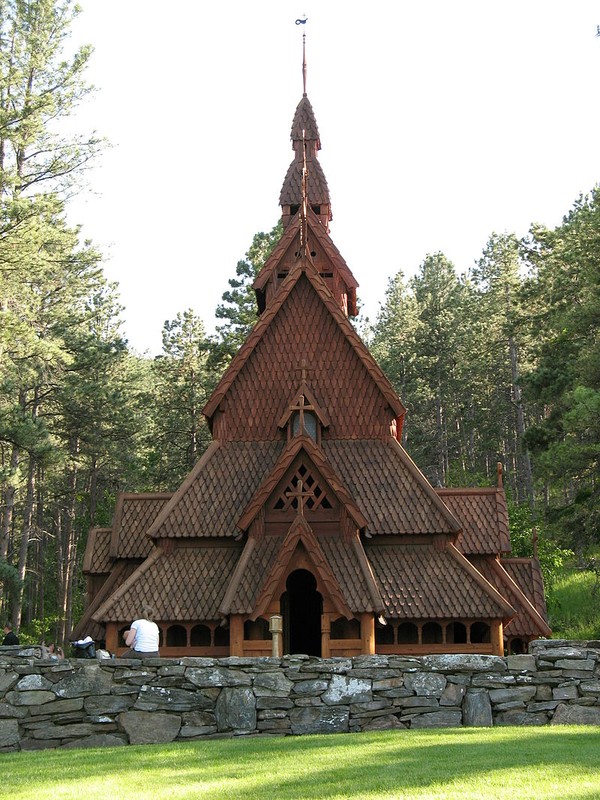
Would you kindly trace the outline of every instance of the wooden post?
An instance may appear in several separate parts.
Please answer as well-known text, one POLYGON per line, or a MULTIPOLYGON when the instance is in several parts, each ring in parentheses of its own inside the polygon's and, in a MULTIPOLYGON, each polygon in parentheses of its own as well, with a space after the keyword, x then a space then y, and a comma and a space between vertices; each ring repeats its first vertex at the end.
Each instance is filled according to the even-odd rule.
POLYGON ((230 655, 235 656, 244 656, 244 628, 243 617, 240 615, 230 615, 230 655))
POLYGON ((361 624, 361 654, 375 654, 375 621, 373 613, 363 613, 360 620, 361 624))
POLYGON ((503 629, 502 621, 497 621, 499 623, 491 625, 491 639, 494 655, 503 656, 504 654, 503 629))
POLYGON ((330 658, 330 619, 328 614, 321 614, 321 658, 330 658))
POLYGON ((106 649, 110 652, 116 654, 119 644, 118 643, 118 627, 116 623, 107 623, 106 628, 106 636, 105 641, 106 649))

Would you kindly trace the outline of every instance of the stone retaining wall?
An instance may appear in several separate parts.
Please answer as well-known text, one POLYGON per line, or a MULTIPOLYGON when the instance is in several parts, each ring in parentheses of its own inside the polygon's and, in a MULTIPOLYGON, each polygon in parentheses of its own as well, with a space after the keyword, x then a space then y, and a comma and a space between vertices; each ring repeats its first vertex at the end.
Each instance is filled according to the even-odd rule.
POLYGON ((121 659, 48 661, 41 658, 39 648, 0 647, 0 750, 63 748, 167 742, 240 735, 280 735, 389 729, 503 725, 600 724, 600 642, 547 641, 532 642, 529 654, 503 657, 479 655, 436 655, 420 657, 383 656, 319 659, 300 656, 277 658, 198 658, 130 660, 121 659))

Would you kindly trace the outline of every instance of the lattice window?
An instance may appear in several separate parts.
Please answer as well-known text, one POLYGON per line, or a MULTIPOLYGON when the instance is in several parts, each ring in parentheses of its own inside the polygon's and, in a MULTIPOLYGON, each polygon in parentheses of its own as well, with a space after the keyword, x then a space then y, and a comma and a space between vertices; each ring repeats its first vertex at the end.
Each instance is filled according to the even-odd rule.
POLYGON ((287 511, 291 509, 296 510, 305 510, 314 511, 318 509, 332 509, 333 505, 328 498, 326 492, 319 482, 305 465, 300 465, 286 485, 273 506, 275 510, 287 511))

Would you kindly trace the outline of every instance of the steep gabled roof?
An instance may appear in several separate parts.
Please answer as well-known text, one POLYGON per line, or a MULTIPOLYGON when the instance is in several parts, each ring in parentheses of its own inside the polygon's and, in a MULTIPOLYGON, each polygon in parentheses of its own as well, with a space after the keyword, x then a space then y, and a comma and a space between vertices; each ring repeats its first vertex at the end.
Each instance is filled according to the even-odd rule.
POLYGON ((120 493, 117 498, 110 548, 110 555, 114 558, 145 558, 152 550, 152 541, 147 535, 148 530, 166 503, 171 497, 172 493, 120 493))
MULTIPOLYGON (((516 617, 507 624, 504 633, 509 636, 538 637, 546 637, 551 636, 551 630, 546 622, 545 611, 541 613, 528 598, 519 583, 510 575, 503 562, 497 559, 483 556, 474 556, 471 560, 476 568, 496 587, 518 612, 516 617)), ((533 559, 521 559, 522 563, 533 559)))
MULTIPOLYGON (((351 617, 353 612, 349 609, 338 582, 316 537, 307 521, 304 517, 297 515, 280 545, 273 565, 262 581, 258 595, 255 600, 252 608, 247 611, 253 619, 265 613, 271 601, 278 586, 282 583, 285 573, 294 553, 298 547, 303 546, 310 561, 314 566, 316 574, 326 589, 328 594, 336 609, 342 616, 351 617)), ((239 586, 232 580, 231 605, 235 605, 235 596, 239 586)), ((236 577, 238 584, 243 581, 244 575, 236 571, 236 577)), ((222 613, 230 613, 224 604, 220 609, 222 613)))
POLYGON ((380 586, 385 587, 381 594, 386 606, 386 617, 399 619, 476 618, 510 620, 516 611, 488 580, 451 544, 441 549, 434 544, 407 544, 400 547, 392 545, 370 543, 366 548, 366 553, 380 586))
POLYGON ((92 528, 89 532, 83 559, 83 570, 84 574, 93 574, 100 575, 110 573, 112 566, 112 559, 110 556, 110 544, 112 528, 92 528))
POLYGON ((330 291, 308 258, 300 258, 282 283, 275 297, 258 321, 243 345, 239 350, 203 410, 206 417, 210 420, 268 328, 301 278, 305 277, 329 312, 340 330, 362 363, 395 415, 400 418, 404 415, 405 409, 390 383, 342 311, 338 306, 330 291))
POLYGON ((156 619, 177 621, 214 620, 219 618, 218 609, 240 554, 241 547, 225 547, 199 546, 176 548, 168 553, 159 547, 142 563, 96 611, 91 617, 96 621, 119 622, 128 621, 137 616, 145 603, 153 607, 156 619))
POLYGON ((209 447, 176 492, 166 504, 148 532, 149 536, 156 538, 236 537, 240 535, 236 523, 242 510, 247 504, 258 487, 272 469, 284 446, 284 442, 229 442, 221 444, 215 441, 209 447))
MULTIPOLYGON (((255 290, 264 290, 266 284, 290 250, 298 251, 301 228, 301 215, 299 211, 292 220, 260 271, 253 284, 255 290)), ((326 255, 333 269, 337 270, 347 287, 356 289, 359 285, 345 260, 315 213, 309 207, 306 218, 309 240, 311 235, 318 241, 326 255)))
POLYGON ((459 523, 400 444, 390 436, 387 440, 323 440, 323 451, 348 490, 369 520, 368 535, 421 534, 450 534, 455 536, 462 530, 459 523))
POLYGON ((69 637, 71 641, 81 639, 89 635, 96 641, 104 639, 104 620, 96 621, 94 616, 98 609, 102 607, 111 595, 137 568, 138 562, 122 560, 117 562, 91 602, 86 608, 82 616, 74 627, 69 637))
POLYGON ((344 486, 342 482, 324 456, 323 452, 306 434, 292 438, 281 454, 273 469, 244 510, 236 525, 242 530, 247 530, 252 522, 273 492, 275 488, 295 459, 302 451, 305 455, 308 463, 312 464, 324 479, 340 502, 345 508, 359 529, 363 528, 368 525, 368 521, 344 486))
POLYGON ((530 558, 518 557, 513 558, 502 558, 500 562, 502 566, 520 588, 543 619, 547 620, 547 610, 544 589, 544 585, 540 562, 537 557, 530 558))
POLYGON ((465 554, 489 554, 494 555, 511 552, 508 514, 505 494, 502 488, 440 488, 435 490, 461 524, 462 533, 455 545, 465 554))

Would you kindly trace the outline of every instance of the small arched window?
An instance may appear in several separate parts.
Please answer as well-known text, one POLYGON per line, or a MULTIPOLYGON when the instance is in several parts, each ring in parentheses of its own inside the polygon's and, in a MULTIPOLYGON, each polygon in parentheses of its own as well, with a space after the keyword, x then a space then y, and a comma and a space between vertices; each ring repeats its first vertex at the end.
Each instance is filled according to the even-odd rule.
POLYGON ((399 624, 397 632, 398 644, 417 644, 419 640, 419 635, 417 625, 409 622, 399 624))
POLYGON ((183 647, 187 646, 187 631, 182 625, 172 625, 167 630, 167 635, 166 646, 183 647))
MULTIPOLYGON (((304 431, 313 441, 317 442, 318 424, 316 415, 310 411, 303 411, 302 414, 304 427, 304 431)), ((292 436, 296 436, 302 433, 300 429, 301 425, 301 413, 297 411, 293 414, 291 422, 292 426, 292 436)))

